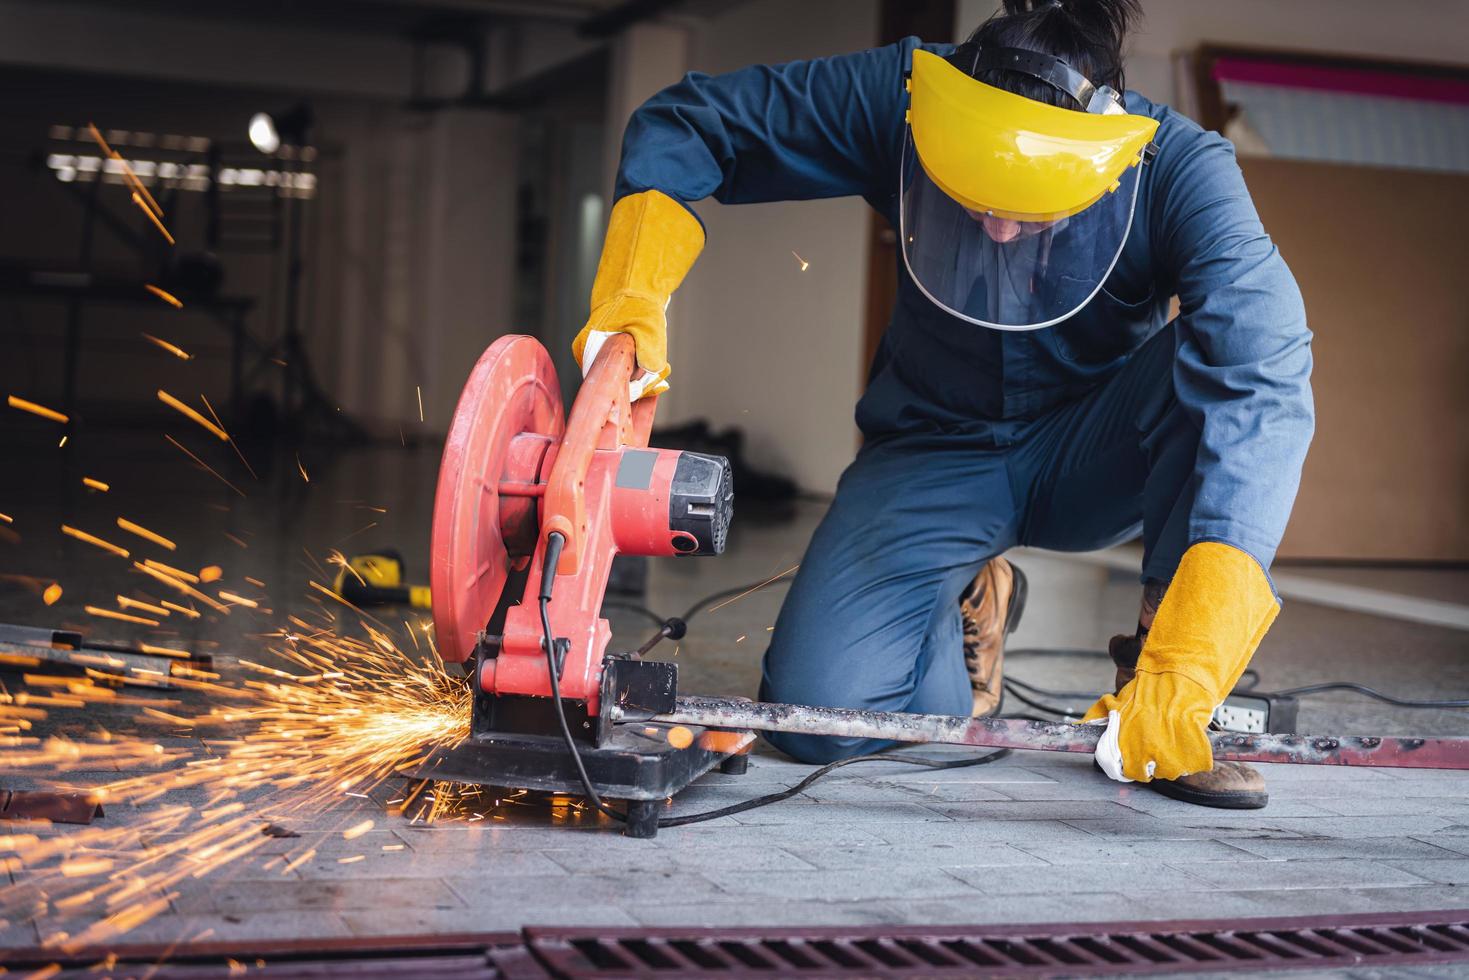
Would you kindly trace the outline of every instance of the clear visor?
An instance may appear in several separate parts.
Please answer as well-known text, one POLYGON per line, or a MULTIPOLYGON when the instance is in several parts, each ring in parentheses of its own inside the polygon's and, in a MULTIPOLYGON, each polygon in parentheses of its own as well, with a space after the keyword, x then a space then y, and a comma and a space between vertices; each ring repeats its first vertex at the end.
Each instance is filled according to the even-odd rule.
POLYGON ((1004 330, 1032 330, 1051 326, 1074 314, 1092 299, 1114 267, 1130 230, 1142 167, 1133 165, 1120 178, 1120 186, 1079 213, 1054 221, 1019 221, 970 210, 952 198, 931 180, 919 161, 910 130, 906 139, 901 174, 900 235, 906 267, 922 293, 945 311, 977 325, 1004 330))

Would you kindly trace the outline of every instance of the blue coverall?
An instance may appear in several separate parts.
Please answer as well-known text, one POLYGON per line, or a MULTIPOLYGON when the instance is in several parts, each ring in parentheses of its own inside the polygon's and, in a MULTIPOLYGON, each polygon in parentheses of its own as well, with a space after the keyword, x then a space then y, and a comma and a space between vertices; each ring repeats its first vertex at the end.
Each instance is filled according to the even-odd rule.
MULTIPOLYGON (((1310 335, 1296 282, 1259 220, 1227 140, 1130 91, 1126 109, 1158 119, 1157 156, 1143 168, 1135 219, 1125 249, 1101 292, 1082 310, 1053 328, 1007 333, 974 326, 944 312, 921 295, 899 258, 897 302, 855 416, 866 439, 811 542, 775 627, 764 661, 762 701, 968 715, 972 697, 963 659, 958 597, 986 560, 1020 544, 1065 551, 1098 549, 1143 533, 1143 580, 1170 581, 1185 548, 1205 539, 1233 545, 1269 567, 1289 516, 1313 425, 1310 335), (1178 317, 1165 324, 1171 295, 1182 303, 1178 317)), ((861 195, 896 228, 906 97, 903 79, 917 45, 946 56, 953 47, 908 40, 851 55, 745 69, 714 77, 693 72, 637 109, 626 129, 616 197, 654 188, 685 204, 711 196, 726 204, 861 195)), ((776 734, 769 741, 802 761, 825 762, 885 747, 872 740, 776 734)))

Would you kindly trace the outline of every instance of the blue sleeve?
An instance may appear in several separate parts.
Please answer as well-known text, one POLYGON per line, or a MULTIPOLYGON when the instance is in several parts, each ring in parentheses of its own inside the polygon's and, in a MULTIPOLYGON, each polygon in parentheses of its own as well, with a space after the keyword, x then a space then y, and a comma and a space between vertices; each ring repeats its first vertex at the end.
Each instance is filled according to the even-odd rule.
POLYGON ((654 188, 686 204, 711 196, 724 203, 748 203, 879 194, 889 173, 894 187, 906 100, 904 76, 917 40, 912 37, 893 45, 851 54, 772 66, 753 66, 716 77, 694 72, 650 99, 633 114, 625 130, 615 198, 654 188))
POLYGON ((1178 399, 1202 434, 1195 466, 1195 499, 1189 525, 1190 543, 1212 539, 1243 549, 1269 570, 1298 491, 1301 470, 1314 427, 1311 338, 1299 289, 1282 256, 1262 227, 1229 142, 1190 125, 1179 130, 1175 147, 1160 141, 1158 187, 1162 191, 1153 234, 1176 282, 1181 305, 1174 379, 1178 399))

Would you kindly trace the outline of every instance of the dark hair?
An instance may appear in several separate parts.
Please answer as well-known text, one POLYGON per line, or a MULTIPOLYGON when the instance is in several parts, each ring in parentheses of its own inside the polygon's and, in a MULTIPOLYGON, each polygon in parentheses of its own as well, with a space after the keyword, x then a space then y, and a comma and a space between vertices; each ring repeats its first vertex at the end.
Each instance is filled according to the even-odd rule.
MULTIPOLYGON (((1142 17, 1140 0, 1003 0, 1002 9, 979 26, 965 43, 983 48, 1010 47, 1058 56, 1097 86, 1108 85, 1121 94, 1125 88, 1121 48, 1131 25, 1142 17)), ((978 80, 1025 97, 1067 108, 1082 108, 1073 98, 1028 74, 1005 69, 987 69, 974 75, 978 80)))

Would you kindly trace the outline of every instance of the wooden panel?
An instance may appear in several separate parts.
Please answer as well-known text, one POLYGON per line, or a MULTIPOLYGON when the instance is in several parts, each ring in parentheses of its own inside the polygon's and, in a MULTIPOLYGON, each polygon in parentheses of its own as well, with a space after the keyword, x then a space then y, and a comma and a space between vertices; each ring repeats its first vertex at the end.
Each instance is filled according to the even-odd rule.
POLYGON ((1469 214, 1469 176, 1250 158, 1240 161, 1263 222, 1299 281, 1314 337, 1317 428, 1294 514, 1280 552, 1281 557, 1469 561, 1469 251, 1465 219, 1469 214))

